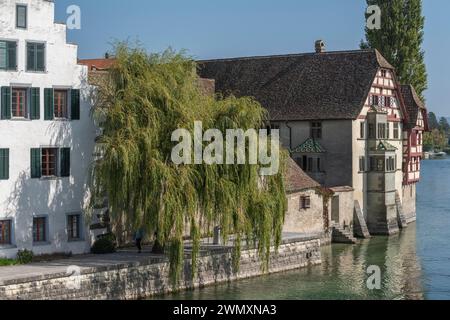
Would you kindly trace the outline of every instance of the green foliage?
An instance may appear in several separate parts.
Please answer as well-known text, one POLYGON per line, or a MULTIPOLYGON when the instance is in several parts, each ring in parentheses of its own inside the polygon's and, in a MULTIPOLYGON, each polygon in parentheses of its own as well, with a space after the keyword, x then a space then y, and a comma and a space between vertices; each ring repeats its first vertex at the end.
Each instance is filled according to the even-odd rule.
POLYGON ((34 253, 31 251, 25 249, 23 250, 19 250, 17 254, 17 260, 19 264, 28 264, 32 262, 33 261, 34 253))
POLYGON ((18 264, 18 261, 14 259, 8 259, 0 258, 0 267, 3 266, 13 266, 18 264))
POLYGON ((450 131, 450 124, 448 122, 447 118, 443 117, 441 117, 439 121, 439 129, 444 132, 448 134, 450 131))
POLYGON ((186 226, 190 225, 193 244, 192 264, 195 268, 200 246, 200 235, 210 233, 215 226, 221 226, 224 241, 232 234, 236 235, 234 261, 238 268, 242 239, 258 246, 259 253, 267 266, 271 241, 278 246, 281 242, 281 233, 286 207, 284 180, 284 160, 280 160, 282 166, 278 175, 265 177, 261 188, 260 165, 174 165, 171 160, 171 152, 176 143, 171 142, 171 135, 174 130, 184 128, 193 133, 194 121, 202 121, 204 130, 211 128, 219 129, 225 134, 226 129, 258 129, 263 127, 266 120, 266 110, 252 98, 210 96, 203 94, 198 86, 197 64, 185 55, 168 50, 161 54, 148 54, 140 48, 131 48, 124 44, 118 44, 115 49, 116 63, 105 80, 99 82, 97 100, 93 115, 104 131, 99 144, 103 158, 95 163, 93 186, 98 197, 106 193, 110 201, 112 221, 126 218, 124 222, 131 229, 143 225, 149 235, 157 231, 157 241, 168 250, 171 264, 170 272, 174 284, 180 277, 184 255, 183 237, 186 226))
POLYGON ((427 75, 422 46, 424 35, 424 29, 425 19, 422 14, 422 0, 367 0, 367 5, 378 5, 381 10, 381 29, 377 29, 371 30, 366 27, 366 42, 361 43, 361 48, 377 48, 389 62, 396 68, 396 72, 400 82, 404 84, 412 84, 419 95, 423 99, 423 94, 427 87, 427 75))
POLYGON ((90 251, 94 254, 103 254, 114 253, 116 250, 116 239, 114 235, 112 234, 108 234, 106 235, 101 237, 95 241, 90 251))
POLYGON ((429 112, 428 117, 428 122, 429 128, 430 130, 439 129, 439 123, 437 119, 437 117, 434 112, 429 112))
POLYGON ((435 129, 430 132, 426 132, 424 135, 424 151, 441 150, 445 150, 448 146, 449 138, 447 133, 442 130, 436 129, 435 129))

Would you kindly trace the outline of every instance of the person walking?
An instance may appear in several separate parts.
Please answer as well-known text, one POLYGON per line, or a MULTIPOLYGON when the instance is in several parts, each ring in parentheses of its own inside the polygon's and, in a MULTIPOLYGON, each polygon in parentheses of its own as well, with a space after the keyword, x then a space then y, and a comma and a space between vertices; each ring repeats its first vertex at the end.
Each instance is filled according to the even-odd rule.
POLYGON ((142 241, 144 237, 144 232, 143 228, 139 228, 135 233, 134 235, 134 239, 136 246, 138 249, 138 253, 141 253, 142 251, 142 241))

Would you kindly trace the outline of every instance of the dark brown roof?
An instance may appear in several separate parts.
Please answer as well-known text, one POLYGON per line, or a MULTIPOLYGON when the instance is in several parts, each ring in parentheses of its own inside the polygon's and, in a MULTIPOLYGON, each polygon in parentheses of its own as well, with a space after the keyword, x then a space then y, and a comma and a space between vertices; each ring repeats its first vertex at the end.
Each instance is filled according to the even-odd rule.
POLYGON ((356 119, 361 111, 379 67, 390 69, 395 69, 381 55, 376 49, 364 50, 299 54, 275 56, 241 58, 199 61, 199 73, 201 77, 208 78, 216 80, 216 91, 225 94, 232 93, 238 96, 253 96, 269 111, 271 121, 293 120, 336 119, 356 119))
POLYGON ((402 95, 408 115, 408 120, 406 124, 405 124, 407 128, 414 128, 416 127, 419 111, 425 111, 423 112, 425 123, 427 129, 426 113, 427 115, 426 107, 425 105, 416 92, 413 86, 409 85, 401 85, 401 91, 402 95))
POLYGON ((297 165, 293 159, 289 157, 287 162, 286 175, 285 179, 286 183, 286 191, 289 193, 293 193, 308 189, 317 188, 315 187, 320 187, 320 184, 311 178, 297 165))

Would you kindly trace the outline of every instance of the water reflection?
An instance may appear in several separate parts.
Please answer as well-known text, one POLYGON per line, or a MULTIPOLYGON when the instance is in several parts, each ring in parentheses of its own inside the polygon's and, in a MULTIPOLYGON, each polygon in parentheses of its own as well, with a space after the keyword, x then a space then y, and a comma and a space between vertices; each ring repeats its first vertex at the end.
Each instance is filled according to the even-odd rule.
POLYGON ((286 273, 246 280, 165 297, 167 299, 269 299, 424 299, 423 288, 421 281, 422 275, 420 265, 416 253, 416 225, 412 225, 399 235, 390 237, 377 237, 355 246, 341 245, 333 245, 323 249, 323 261, 322 265, 286 273), (368 278, 367 268, 372 265, 380 266, 381 272, 381 290, 369 290, 366 283, 368 278))

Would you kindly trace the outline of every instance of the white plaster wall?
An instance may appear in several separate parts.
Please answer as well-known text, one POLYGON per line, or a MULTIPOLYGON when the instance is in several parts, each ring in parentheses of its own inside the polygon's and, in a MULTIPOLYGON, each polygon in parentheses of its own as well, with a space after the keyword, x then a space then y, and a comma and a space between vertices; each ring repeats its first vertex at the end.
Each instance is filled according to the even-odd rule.
POLYGON ((283 229, 283 232, 287 232, 309 234, 318 234, 324 232, 323 205, 323 200, 322 196, 317 194, 315 190, 305 190, 305 191, 287 195, 288 205, 288 210, 285 217, 285 221, 283 229), (300 209, 300 196, 307 196, 311 197, 311 208, 307 209, 300 209))
MULTIPOLYGON (((0 247, 0 256, 14 257, 18 249, 26 248, 33 250, 35 254, 46 254, 56 252, 84 253, 89 250, 89 241, 73 242, 67 242, 66 219, 67 213, 82 213, 87 195, 88 169, 90 165, 94 144, 95 128, 90 117, 90 106, 88 102, 87 68, 77 64, 77 46, 66 42, 66 25, 54 24, 54 3, 43 0, 0 0, 0 39, 18 40, 18 70, 13 72, 0 71, 0 86, 23 85, 41 88, 40 95, 41 119, 32 121, 24 120, 0 120, 0 148, 10 148, 10 180, 0 182, 0 218, 12 219, 14 232, 11 247, 0 247), (30 149, 44 146, 71 147, 71 177, 52 180, 30 179, 30 149), (50 88, 59 86, 81 90, 81 112, 80 120, 70 121, 44 121, 44 88, 50 88), (46 72, 42 73, 25 72, 26 56, 26 41, 46 42, 46 72), (33 216, 47 216, 48 226, 48 245, 32 246, 32 226, 33 216), (28 30, 15 29, 15 3, 28 4, 28 30)), ((89 240, 88 228, 84 226, 85 239, 89 240)))

